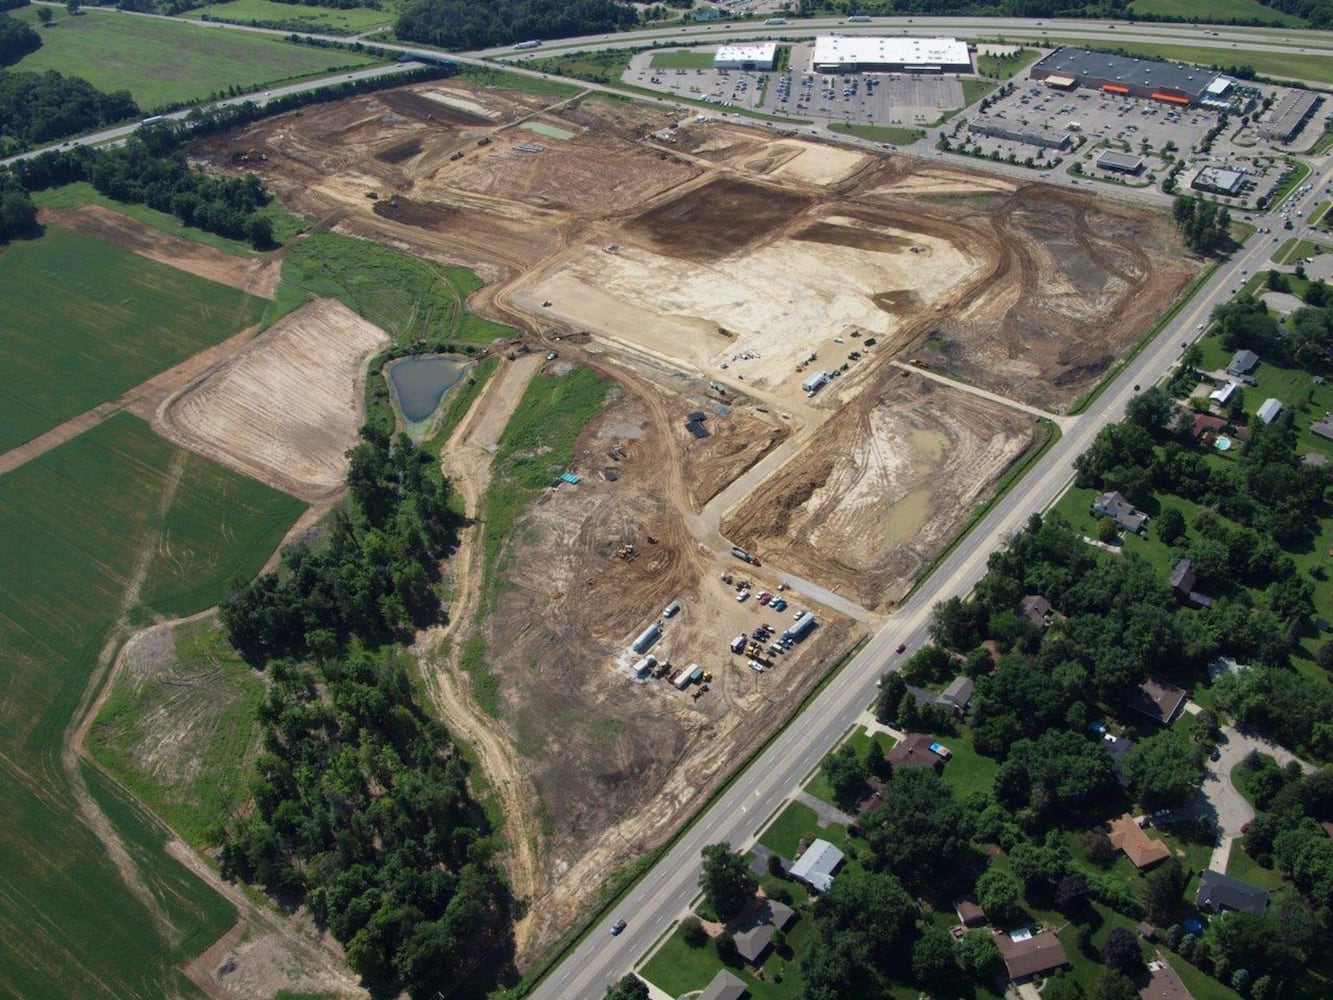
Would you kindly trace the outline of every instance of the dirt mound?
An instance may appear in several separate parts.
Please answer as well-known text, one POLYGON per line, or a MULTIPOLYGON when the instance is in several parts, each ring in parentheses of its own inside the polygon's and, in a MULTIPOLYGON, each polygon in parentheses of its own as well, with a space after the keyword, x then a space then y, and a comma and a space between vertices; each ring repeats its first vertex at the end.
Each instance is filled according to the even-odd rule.
POLYGON ((729 255, 784 225, 811 205, 810 197, 777 188, 766 187, 736 179, 724 177, 712 180, 640 215, 626 224, 627 233, 646 241, 664 253, 695 261, 710 261, 729 255))
POLYGON ((341 490, 347 467, 345 453, 355 442, 362 415, 362 380, 367 359, 390 340, 387 335, 335 300, 317 300, 289 315, 237 354, 167 401, 159 410, 153 426, 166 437, 205 456, 306 499, 318 499, 341 490))
POLYGON ((41 209, 40 221, 75 230, 129 250, 142 256, 203 278, 248 292, 263 298, 273 298, 280 275, 280 265, 277 258, 236 256, 192 240, 169 235, 119 212, 95 204, 72 209, 41 209))
POLYGON ((381 103, 395 114, 414 119, 449 125, 475 126, 493 124, 491 119, 481 114, 473 113, 453 105, 444 100, 434 99, 429 94, 416 92, 409 89, 397 89, 382 92, 378 95, 381 103))
POLYGON ((999 405, 890 368, 854 402, 831 417, 819 431, 819 447, 801 454, 754 492, 722 527, 728 538, 755 553, 820 582, 872 609, 901 598, 920 570, 952 536, 972 506, 1032 440, 1031 419, 999 405))

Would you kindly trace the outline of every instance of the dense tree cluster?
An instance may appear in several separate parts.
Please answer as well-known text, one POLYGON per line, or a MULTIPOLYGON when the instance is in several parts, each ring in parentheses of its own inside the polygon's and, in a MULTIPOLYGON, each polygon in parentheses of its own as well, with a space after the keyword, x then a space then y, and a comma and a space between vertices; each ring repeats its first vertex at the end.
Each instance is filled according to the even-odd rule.
POLYGON ((350 452, 349 486, 351 510, 335 518, 327 545, 318 551, 294 545, 283 552, 282 571, 266 574, 233 593, 222 605, 222 619, 232 643, 250 663, 260 664, 275 657, 324 654, 353 638, 378 643, 433 620, 440 606, 435 590, 440 559, 454 538, 459 519, 448 507, 448 487, 429 455, 403 435, 391 441, 387 435, 368 427, 362 429, 363 441, 350 452))
POLYGON ((514 43, 532 39, 550 39, 608 32, 632 26, 638 21, 633 7, 610 0, 495 0, 482 4, 466 0, 412 0, 404 8, 395 28, 396 35, 402 39, 427 43, 451 49, 473 49, 514 43))
POLYGON ((11 175, 0 173, 0 246, 15 238, 29 238, 38 235, 37 210, 29 195, 11 175))
POLYGON ((1173 202, 1173 218, 1185 244, 1191 250, 1200 254, 1210 254, 1225 249, 1230 243, 1230 214, 1227 208, 1205 200, 1200 196, 1178 195, 1173 202))
POLYGON ((1173 731, 1167 731, 1137 742, 1128 752, 1122 764, 1122 771, 1137 799, 1148 808, 1179 807, 1200 785, 1203 779, 1203 764, 1202 755, 1198 747, 1173 731))
POLYGON ((414 703, 406 670, 394 657, 361 652, 340 660, 325 660, 318 670, 276 662, 270 669, 271 684, 260 714, 265 732, 252 813, 236 824, 222 848, 223 872, 263 885, 278 895, 303 897, 314 916, 344 944, 349 962, 376 994, 391 995, 405 988, 416 998, 475 996, 509 960, 509 904, 505 887, 488 860, 487 825, 483 812, 467 795, 467 766, 452 750, 443 727, 424 715, 414 703))
POLYGON ((0 73, 0 143, 0 154, 9 155, 19 152, 31 145, 56 140, 136 117, 141 112, 128 92, 103 93, 81 78, 63 76, 54 70, 43 73, 15 72, 0 73))
POLYGON ((42 46, 41 35, 29 25, 4 14, 0 14, 0 66, 10 65, 42 46))

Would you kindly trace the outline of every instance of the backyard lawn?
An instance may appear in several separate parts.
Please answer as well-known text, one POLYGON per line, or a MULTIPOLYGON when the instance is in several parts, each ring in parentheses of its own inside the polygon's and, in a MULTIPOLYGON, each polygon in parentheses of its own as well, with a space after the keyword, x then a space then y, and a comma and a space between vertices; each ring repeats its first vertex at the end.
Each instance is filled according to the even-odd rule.
POLYGON ((808 842, 817 839, 825 839, 841 849, 846 850, 847 836, 845 828, 834 823, 826 827, 819 825, 819 818, 813 809, 799 802, 791 802, 759 839, 761 844, 790 861, 797 859, 802 841, 808 842))

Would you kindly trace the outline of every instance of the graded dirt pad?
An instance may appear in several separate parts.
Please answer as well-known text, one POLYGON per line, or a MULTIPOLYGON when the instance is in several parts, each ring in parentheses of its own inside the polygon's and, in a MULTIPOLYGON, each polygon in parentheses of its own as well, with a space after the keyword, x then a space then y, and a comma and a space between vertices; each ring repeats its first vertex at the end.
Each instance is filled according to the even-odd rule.
POLYGON ((889 368, 852 403, 839 411, 820 428, 817 446, 804 451, 756 490, 723 524, 724 535, 762 558, 820 582, 872 609, 901 599, 919 572, 954 534, 975 503, 986 495, 997 477, 1022 453, 1032 438, 1032 418, 989 401, 889 368))
MULTIPOLYGON (((596 246, 577 246, 510 292, 513 303, 655 355, 665 356, 698 373, 745 380, 744 384, 761 390, 784 386, 798 399, 801 374, 813 353, 819 359, 812 370, 838 366, 856 347, 853 334, 876 338, 879 352, 903 349, 914 335, 914 324, 927 309, 962 295, 990 269, 990 244, 983 239, 953 242, 958 228, 874 207, 854 207, 859 217, 831 209, 821 218, 812 210, 791 219, 778 234, 742 220, 736 227, 750 226, 752 245, 711 261, 689 260, 637 246, 621 245, 613 255, 596 246)), ((707 244, 707 222, 701 220, 696 240, 707 244)))
POLYGON ((347 470, 346 451, 354 444, 362 416, 362 378, 368 358, 390 341, 388 335, 332 299, 312 302, 290 314, 240 352, 167 401, 159 410, 153 426, 168 438, 207 457, 304 498, 317 499, 341 489, 347 470))
POLYGON ((263 298, 273 298, 280 275, 280 262, 275 258, 237 256, 188 239, 172 236, 123 214, 98 205, 88 205, 73 209, 42 209, 39 220, 71 229, 127 249, 142 256, 209 280, 248 292, 263 298))
POLYGON ((731 254, 783 225, 808 207, 810 200, 802 195, 725 177, 710 181, 640 215, 626 226, 627 233, 662 253, 695 261, 713 261, 731 254))
POLYGON ((663 423, 669 411, 654 389, 642 396, 626 391, 587 427, 576 445, 574 468, 586 477, 580 485, 547 492, 515 528, 511 560, 488 627, 492 669, 500 676, 501 717, 529 764, 549 827, 547 892, 533 904, 537 945, 548 943, 596 893, 601 879, 616 865, 663 841, 676 824, 812 685, 853 634, 851 626, 831 620, 762 678, 729 653, 726 643, 741 630, 786 618, 748 601, 743 606, 717 578, 717 565, 690 537, 681 518, 679 485, 669 457, 677 446, 663 423), (641 685, 629 680, 629 642, 673 600, 684 609, 664 624, 664 637, 651 652, 679 668, 696 662, 714 675, 708 691, 697 701, 658 678, 641 685), (615 449, 618 479, 602 482, 594 473, 615 449), (617 559, 619 547, 634 544, 638 558, 617 559))
POLYGON ((725 417, 710 413, 702 425, 709 435, 701 440, 688 430, 683 417, 675 423, 675 434, 681 453, 682 472, 692 509, 699 510, 710 500, 787 438, 789 431, 785 428, 744 410, 734 409, 725 417))
POLYGON ((1162 218, 1079 196, 1063 196, 1045 187, 1020 188, 991 219, 1005 251, 1003 266, 984 283, 970 303, 944 317, 916 350, 929 363, 971 382, 1033 405, 1059 410, 1092 387, 1143 334, 1199 270, 1196 264, 1167 253, 1170 235, 1162 218))

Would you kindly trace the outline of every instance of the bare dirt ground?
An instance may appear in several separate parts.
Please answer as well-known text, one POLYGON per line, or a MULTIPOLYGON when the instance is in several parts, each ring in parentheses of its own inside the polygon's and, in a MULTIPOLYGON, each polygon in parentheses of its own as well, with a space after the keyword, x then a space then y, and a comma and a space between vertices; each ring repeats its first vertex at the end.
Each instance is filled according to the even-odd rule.
POLYGON ((581 484, 545 493, 514 530, 522 555, 512 561, 486 629, 491 648, 505 651, 490 663, 500 680, 501 718, 539 793, 549 833, 545 850, 544 889, 533 901, 529 941, 545 945, 570 923, 613 869, 660 843, 724 776, 728 768, 761 740, 857 634, 853 626, 832 619, 809 641, 761 677, 727 649, 729 639, 766 619, 777 626, 785 617, 751 602, 738 604, 733 590, 716 579, 722 562, 695 542, 681 514, 684 497, 671 402, 641 379, 620 376, 622 392, 585 430, 577 443, 573 468, 586 476, 581 484), (713 674, 708 691, 697 699, 657 678, 640 685, 630 680, 630 641, 673 600, 683 605, 652 654, 676 670, 696 663, 713 674), (612 452, 617 479, 607 482, 593 476, 612 452), (636 558, 617 558, 624 545, 635 546, 636 558))
POLYGON ((808 449, 752 493, 721 527, 727 537, 762 557, 817 580, 873 609, 899 601, 920 572, 957 531, 961 519, 1032 440, 1032 418, 988 401, 887 367, 878 380, 821 426, 818 448, 808 449))
MULTIPOLYGON (((567 102, 444 81, 307 109, 192 145, 192 158, 223 171, 255 170, 288 206, 329 226, 432 258, 470 265, 491 282, 468 306, 560 348, 561 358, 535 377, 556 377, 569 362, 592 364, 618 381, 621 391, 578 439, 574 467, 584 482, 543 494, 516 526, 495 608, 481 626, 499 682, 500 721, 480 713, 456 661, 476 609, 481 552, 469 532, 453 561, 452 625, 418 644, 441 715, 472 744, 505 810, 511 878, 530 908, 518 932, 521 963, 570 927, 617 866, 663 840, 736 760, 768 734, 862 628, 832 614, 800 652, 761 677, 728 653, 726 641, 767 614, 719 583, 733 532, 790 573, 874 608, 893 602, 1030 439, 1032 416, 908 376, 888 363, 912 358, 1017 401, 1061 411, 1144 333, 1197 268, 1176 256, 1173 231, 1160 215, 908 157, 883 158, 734 125, 682 120, 674 131, 660 107, 588 97, 567 102), (709 691, 696 701, 659 680, 632 683, 627 643, 673 599, 684 605, 654 655, 713 671, 709 691), (842 377, 809 400, 801 380, 824 369, 842 377), (695 408, 707 412, 708 439, 689 436, 683 418, 695 408)), ((527 379, 513 367, 497 375, 442 457, 472 511, 489 479, 489 456, 527 379)))
POLYGON ((241 351, 163 403, 155 415, 154 428, 166 438, 225 465, 307 499, 319 499, 341 490, 347 469, 346 452, 354 443, 363 414, 363 380, 367 359, 389 342, 389 336, 334 299, 316 300, 289 314, 241 351))
POLYGON ((171 236, 121 213, 96 205, 88 205, 73 209, 42 209, 38 220, 75 230, 129 250, 145 257, 200 277, 266 298, 273 298, 280 275, 280 259, 272 256, 250 258, 233 255, 189 239, 171 236))

